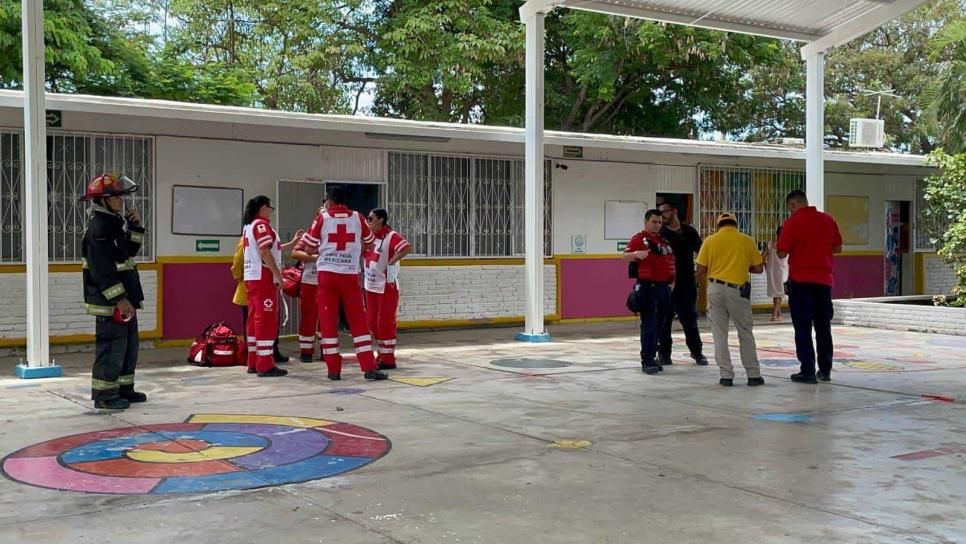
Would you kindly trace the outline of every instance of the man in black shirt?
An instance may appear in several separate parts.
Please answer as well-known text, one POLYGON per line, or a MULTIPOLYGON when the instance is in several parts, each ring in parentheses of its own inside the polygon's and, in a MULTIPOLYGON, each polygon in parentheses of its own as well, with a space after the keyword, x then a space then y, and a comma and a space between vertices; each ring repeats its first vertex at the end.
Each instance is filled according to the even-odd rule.
POLYGON ((672 304, 673 312, 668 312, 659 337, 658 363, 662 365, 672 365, 671 355, 672 351, 671 324, 676 313, 684 330, 689 351, 696 364, 703 366, 708 364, 707 358, 702 353, 702 343, 697 324, 697 289, 694 259, 701 247, 702 241, 696 229, 680 221, 677 207, 672 202, 664 202, 659 206, 664 222, 661 234, 669 243, 675 255, 676 281, 672 296, 672 304))

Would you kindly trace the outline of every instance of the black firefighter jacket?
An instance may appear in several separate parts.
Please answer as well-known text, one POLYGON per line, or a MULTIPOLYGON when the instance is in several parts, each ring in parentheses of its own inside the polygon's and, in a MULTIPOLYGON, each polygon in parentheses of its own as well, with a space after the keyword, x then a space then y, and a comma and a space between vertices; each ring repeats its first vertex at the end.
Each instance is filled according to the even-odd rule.
POLYGON ((100 206, 95 206, 82 243, 82 252, 84 299, 88 314, 99 316, 112 316, 116 305, 121 299, 126 299, 136 308, 140 309, 144 298, 139 276, 133 258, 139 250, 144 238, 145 229, 127 222, 123 217, 100 206))

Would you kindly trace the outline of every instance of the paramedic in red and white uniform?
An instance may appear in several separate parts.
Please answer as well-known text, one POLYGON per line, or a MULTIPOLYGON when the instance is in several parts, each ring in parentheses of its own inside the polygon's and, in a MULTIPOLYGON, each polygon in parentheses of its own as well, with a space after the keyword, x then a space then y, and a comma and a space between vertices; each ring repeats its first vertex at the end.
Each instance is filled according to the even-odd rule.
POLYGON ((287 371, 276 367, 273 358, 273 344, 278 333, 279 319, 279 286, 281 282, 280 264, 282 259, 280 242, 277 233, 269 222, 274 209, 268 196, 260 195, 248 201, 244 215, 244 277, 247 294, 248 314, 246 333, 248 344, 248 373, 257 373, 259 377, 273 377, 286 375, 287 371))
POLYGON ((368 216, 368 223, 376 239, 371 251, 366 252, 364 281, 366 301, 366 309, 369 321, 369 327, 375 337, 378 352, 377 363, 379 369, 396 369, 395 353, 396 341, 396 317, 399 300, 398 275, 400 266, 399 261, 411 252, 412 248, 409 242, 400 234, 392 230, 388 223, 388 212, 384 209, 378 208, 372 210, 368 216))
MULTIPOLYGON (((298 242, 292 251, 292 257, 301 262, 303 266, 299 296, 301 314, 299 328, 300 362, 309 363, 315 360, 313 356, 316 336, 319 329, 319 313, 317 300, 318 292, 318 285, 317 254, 311 254, 306 251, 306 245, 304 239, 298 242)), ((321 214, 325 210, 324 206, 318 209, 317 214, 321 214)))
POLYGON ((338 346, 339 305, 344 307, 351 333, 356 356, 367 380, 383 380, 388 378, 387 374, 378 370, 372 348, 372 339, 368 329, 360 283, 360 264, 365 246, 371 246, 375 237, 361 214, 346 207, 344 190, 337 185, 327 189, 324 210, 315 219, 303 239, 304 250, 310 254, 317 253, 318 286, 318 303, 322 333, 321 344, 324 360, 328 368, 328 377, 332 380, 340 380, 342 360, 338 346))

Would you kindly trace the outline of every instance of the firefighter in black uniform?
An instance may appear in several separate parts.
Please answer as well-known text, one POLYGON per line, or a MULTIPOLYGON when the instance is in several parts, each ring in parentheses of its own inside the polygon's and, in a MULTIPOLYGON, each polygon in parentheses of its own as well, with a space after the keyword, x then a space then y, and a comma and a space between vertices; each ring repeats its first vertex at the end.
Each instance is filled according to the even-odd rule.
POLYGON ((144 299, 139 277, 133 258, 143 242, 145 230, 134 207, 124 217, 124 196, 136 191, 137 185, 127 178, 104 174, 93 179, 81 200, 93 203, 88 211, 90 218, 82 245, 84 299, 88 314, 96 317, 96 352, 92 372, 92 399, 98 409, 126 409, 132 403, 146 401, 146 394, 134 391, 134 375, 138 357, 139 343, 136 311, 144 299))

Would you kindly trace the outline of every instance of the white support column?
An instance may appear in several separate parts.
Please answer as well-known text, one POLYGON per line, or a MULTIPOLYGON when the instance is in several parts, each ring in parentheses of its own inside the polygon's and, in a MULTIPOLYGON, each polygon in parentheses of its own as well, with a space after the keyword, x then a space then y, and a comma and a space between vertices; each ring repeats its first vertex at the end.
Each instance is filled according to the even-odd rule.
POLYGON ((543 304, 544 282, 543 258, 544 254, 543 231, 544 205, 544 44, 545 40, 544 13, 536 11, 526 19, 526 108, 525 179, 525 234, 526 304, 524 331, 516 335, 517 340, 532 342, 545 342, 551 340, 544 327, 544 308, 543 304))
POLYGON ((49 347, 47 217, 46 113, 45 108, 45 66, 43 0, 22 0, 22 15, 25 149, 25 164, 23 170, 25 177, 25 241, 27 324, 27 355, 26 364, 17 365, 16 374, 22 378, 34 378, 60 376, 60 368, 51 364, 49 347))
POLYGON ((807 83, 806 88, 806 194, 810 204, 820 210, 824 210, 825 202, 824 173, 824 137, 825 133, 824 120, 824 53, 820 52, 806 58, 807 83))

